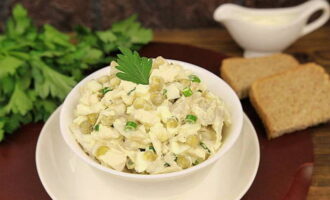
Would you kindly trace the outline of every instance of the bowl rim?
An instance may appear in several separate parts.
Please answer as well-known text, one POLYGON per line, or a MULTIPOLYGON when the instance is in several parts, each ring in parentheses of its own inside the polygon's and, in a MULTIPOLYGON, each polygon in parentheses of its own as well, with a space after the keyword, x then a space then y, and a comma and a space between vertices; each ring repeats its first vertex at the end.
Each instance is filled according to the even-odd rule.
MULTIPOLYGON (((59 117, 60 129, 61 134, 65 142, 74 153, 81 159, 85 162, 101 171, 121 177, 132 179, 141 180, 158 180, 171 178, 175 177, 179 177, 190 174, 214 163, 226 153, 234 144, 237 140, 241 132, 243 125, 243 111, 241 103, 237 95, 231 87, 222 79, 218 76, 208 70, 194 64, 178 60, 173 59, 169 59, 163 58, 170 62, 181 64, 185 68, 196 68, 209 76, 215 78, 225 86, 227 92, 233 97, 231 101, 234 101, 235 106, 238 106, 238 118, 234 120, 237 121, 237 126, 230 132, 234 135, 227 145, 226 148, 221 151, 218 150, 214 155, 203 162, 202 163, 180 171, 173 172, 161 174, 136 174, 118 171, 107 167, 102 165, 96 161, 92 160, 81 148, 81 151, 77 151, 74 147, 71 146, 69 139, 67 135, 67 131, 68 127, 65 126, 63 122, 64 116, 67 111, 66 106, 70 102, 74 92, 80 88, 84 84, 94 76, 102 71, 109 70, 110 66, 104 67, 90 74, 80 81, 69 93, 66 97, 63 103, 61 108, 59 117)), ((225 147, 220 146, 220 149, 225 147)), ((70 130, 70 134, 72 134, 70 130)))

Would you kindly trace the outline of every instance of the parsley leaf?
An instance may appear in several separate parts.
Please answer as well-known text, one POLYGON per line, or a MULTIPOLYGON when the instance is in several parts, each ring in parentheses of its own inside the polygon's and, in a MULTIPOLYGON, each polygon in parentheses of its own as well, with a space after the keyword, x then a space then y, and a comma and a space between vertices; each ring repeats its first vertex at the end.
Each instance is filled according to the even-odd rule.
POLYGON ((44 31, 42 35, 40 35, 41 39, 43 40, 45 45, 51 49, 55 49, 57 47, 54 45, 60 45, 58 46, 64 47, 73 48, 73 44, 72 44, 69 42, 70 38, 67 34, 62 33, 55 29, 53 26, 47 24, 43 26, 44 31))
POLYGON ((200 146, 204 149, 207 150, 208 153, 211 153, 210 149, 202 142, 200 142, 200 146))
POLYGON ((108 92, 112 91, 112 89, 108 87, 106 87, 99 90, 99 92, 103 95, 104 95, 108 92))
POLYGON ((0 64, 1 68, 0 73, 0 78, 2 78, 9 74, 13 74, 15 73, 17 68, 21 66, 24 63, 21 60, 11 56, 5 56, 5 57, 0 59, 0 64))
POLYGON ((43 74, 44 78, 43 83, 34 85, 36 86, 37 93, 41 96, 39 97, 46 98, 49 94, 53 97, 64 98, 66 95, 76 83, 73 79, 58 72, 46 65, 45 63, 38 59, 34 59, 31 64, 39 68, 43 74))
POLYGON ((155 154, 156 152, 155 148, 151 145, 150 147, 149 145, 149 150, 152 150, 155 154))
POLYGON ((140 57, 138 53, 136 51, 132 52, 132 51, 126 48, 120 48, 120 49, 122 53, 118 55, 118 59, 117 61, 118 65, 116 68, 121 71, 116 74, 117 77, 123 80, 129 81, 134 83, 148 85, 149 81, 150 73, 152 65, 152 60, 145 57, 140 57))
POLYGON ((12 112, 15 113, 19 113, 23 115, 24 115, 33 108, 33 102, 29 96, 21 89, 18 83, 15 86, 14 92, 13 93, 10 99, 8 104, 6 105, 4 109, 6 113, 12 112))
POLYGON ((46 99, 46 100, 37 98, 39 99, 34 100, 37 102, 39 102, 33 106, 35 106, 33 111, 34 119, 33 121, 36 122, 42 120, 47 120, 48 118, 51 114, 57 107, 57 101, 50 99, 46 99))
POLYGON ((97 36, 99 37, 101 41, 106 43, 111 42, 117 41, 116 40, 117 38, 115 34, 110 30, 106 31, 102 31, 96 32, 97 36))
POLYGON ((31 24, 31 20, 29 19, 27 15, 27 11, 25 9, 21 4, 18 4, 14 7, 13 12, 13 17, 8 20, 6 26, 6 31, 8 35, 12 37, 16 37, 25 33, 29 28, 31 24))
POLYGON ((102 58, 103 54, 103 52, 97 49, 93 48, 86 48, 85 53, 84 51, 84 55, 83 62, 84 62, 88 64, 95 64, 102 58))
POLYGON ((146 29, 142 27, 140 23, 136 21, 137 16, 135 15, 133 15, 125 20, 118 22, 112 25, 112 31, 116 33, 121 33, 128 37, 132 43, 146 43, 152 39, 152 32, 150 29, 146 29))
MULTIPOLYGON (((4 92, 3 93, 3 97, 5 95, 10 95, 14 89, 15 87, 15 81, 13 77, 11 76, 7 76, 1 79, 0 80, 0 85, 2 85, 2 87, 0 91, 4 92)), ((1 99, 0 101, 1 103, 1 99)))
POLYGON ((98 124, 94 126, 94 130, 97 131, 99 131, 99 127, 100 129, 99 124, 98 124))
POLYGON ((136 90, 136 87, 134 87, 134 88, 130 90, 127 94, 128 96, 132 95, 130 94, 136 90))
POLYGON ((0 141, 3 140, 5 131, 4 130, 4 125, 5 125, 4 121, 0 121, 0 141))

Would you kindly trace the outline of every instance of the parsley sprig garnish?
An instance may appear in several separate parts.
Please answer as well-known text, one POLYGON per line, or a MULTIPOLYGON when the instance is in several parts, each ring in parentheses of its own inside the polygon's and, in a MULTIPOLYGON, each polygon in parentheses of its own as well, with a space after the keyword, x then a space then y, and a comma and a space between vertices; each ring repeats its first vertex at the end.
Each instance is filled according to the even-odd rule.
POLYGON ((136 51, 132 52, 132 51, 126 48, 120 48, 120 51, 123 53, 118 55, 118 59, 117 61, 118 65, 116 68, 121 71, 116 74, 117 77, 121 79, 139 84, 147 85, 149 84, 149 80, 152 64, 152 60, 148 58, 144 57, 140 57, 140 56, 136 51))

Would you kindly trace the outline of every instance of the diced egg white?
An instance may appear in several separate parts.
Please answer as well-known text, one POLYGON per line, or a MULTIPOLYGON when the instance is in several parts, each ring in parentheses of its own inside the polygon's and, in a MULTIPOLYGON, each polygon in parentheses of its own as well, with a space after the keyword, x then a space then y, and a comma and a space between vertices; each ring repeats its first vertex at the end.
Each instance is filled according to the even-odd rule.
POLYGON ((127 157, 127 155, 121 151, 117 150, 113 148, 110 148, 104 155, 100 156, 99 157, 98 159, 110 166, 112 168, 116 170, 121 171, 124 169, 127 157))

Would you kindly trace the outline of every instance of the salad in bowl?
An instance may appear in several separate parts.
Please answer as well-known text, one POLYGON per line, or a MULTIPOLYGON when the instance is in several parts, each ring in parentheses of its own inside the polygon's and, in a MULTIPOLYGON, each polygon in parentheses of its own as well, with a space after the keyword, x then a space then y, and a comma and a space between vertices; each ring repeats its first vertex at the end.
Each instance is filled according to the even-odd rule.
MULTIPOLYGON (((155 176, 178 173, 205 166, 213 162, 231 146, 237 138, 240 132, 242 124, 242 111, 236 95, 230 89, 230 97, 225 93, 223 98, 208 89, 212 81, 202 78, 197 72, 185 67, 179 62, 173 62, 160 57, 152 59, 142 57, 124 48, 117 62, 111 62, 110 67, 106 68, 101 75, 92 77, 77 85, 68 96, 61 111, 61 131, 65 140, 73 150, 91 164, 102 170, 127 176, 136 176, 140 175, 155 176), (237 98, 231 103, 230 98, 237 98)), ((227 84, 223 87, 231 89, 227 84)), ((214 75, 217 81, 221 80, 214 75)), ((223 90, 224 93, 229 91, 223 90)))

